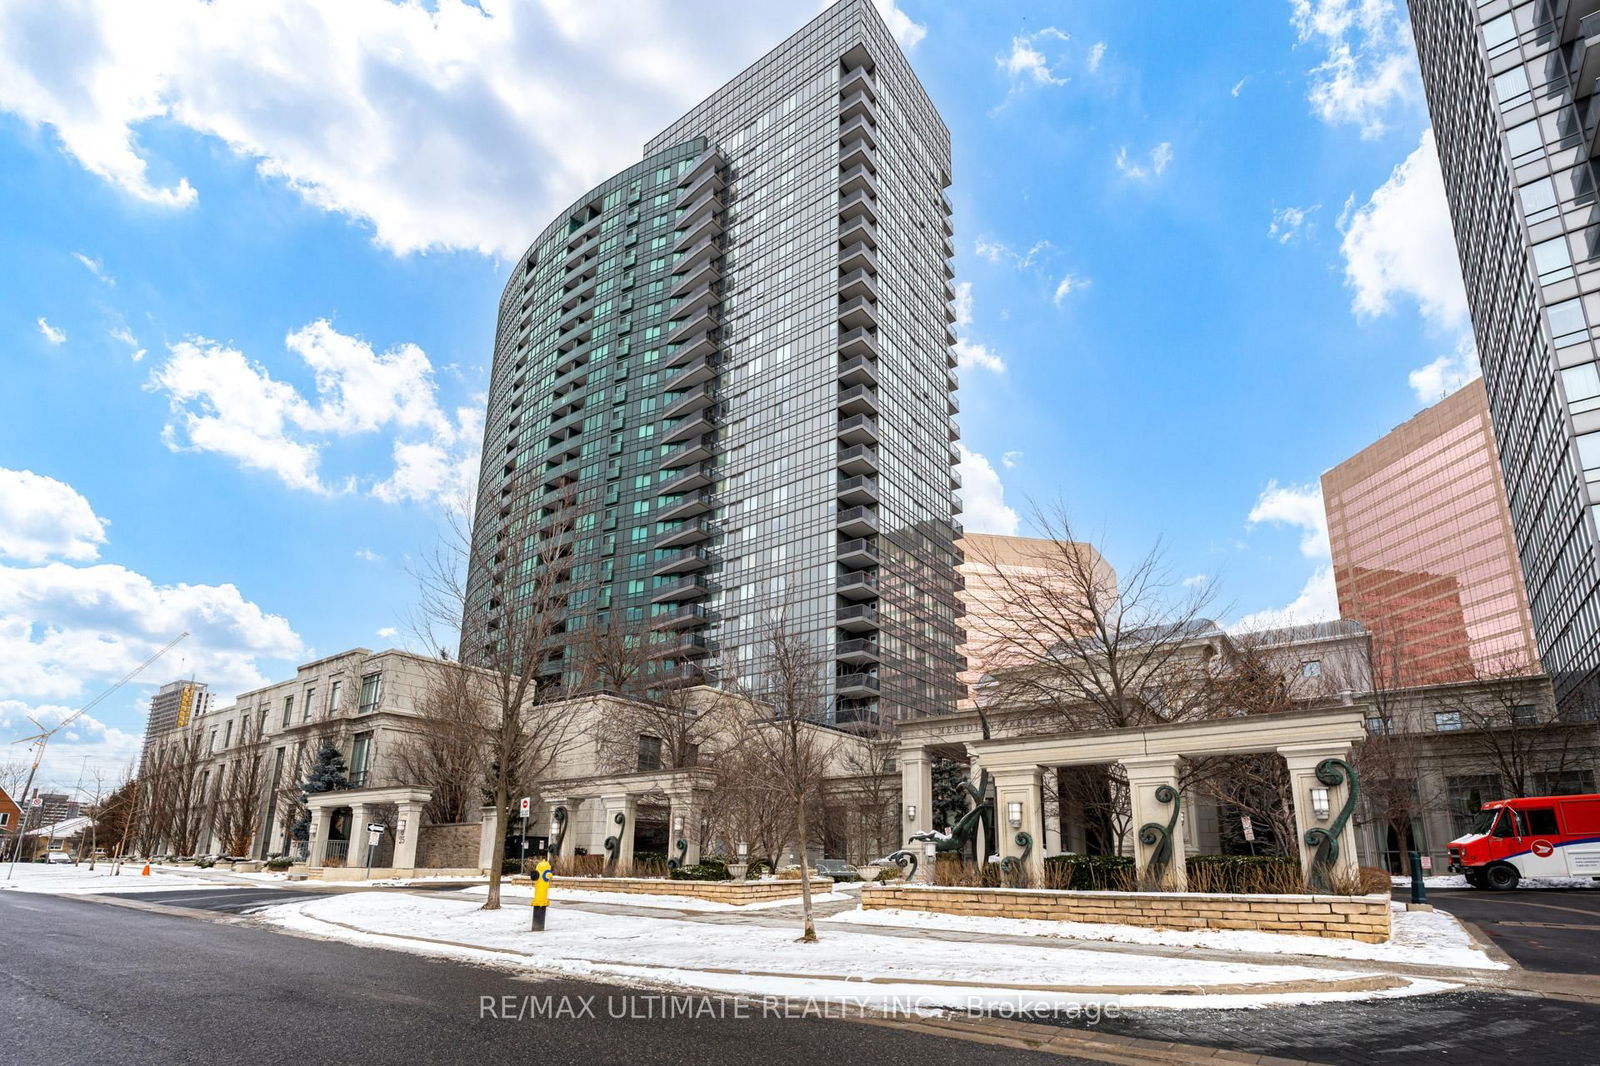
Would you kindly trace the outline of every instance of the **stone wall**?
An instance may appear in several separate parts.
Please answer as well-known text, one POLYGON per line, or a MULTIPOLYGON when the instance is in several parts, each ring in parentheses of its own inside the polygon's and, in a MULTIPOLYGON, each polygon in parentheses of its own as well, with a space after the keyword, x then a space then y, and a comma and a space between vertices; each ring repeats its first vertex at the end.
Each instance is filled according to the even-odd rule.
MULTIPOLYGON (((568 878, 557 877, 552 879, 552 886, 587 890, 623 893, 679 896, 738 905, 742 905, 801 896, 801 884, 799 879, 750 881, 692 881, 649 878, 568 878)), ((812 879, 812 893, 829 893, 834 885, 831 879, 812 879)), ((527 879, 517 878, 519 882, 528 883, 527 879)))
POLYGON ((961 915, 1120 924, 1172 930, 1243 930, 1349 939, 1375 943, 1388 941, 1390 934, 1389 897, 1381 895, 1357 896, 1081 892, 1023 889, 1000 889, 897 885, 880 887, 869 885, 862 890, 863 909, 902 909, 961 915))
POLYGON ((480 826, 476 823, 422 825, 419 834, 416 861, 417 869, 469 868, 478 869, 480 826))

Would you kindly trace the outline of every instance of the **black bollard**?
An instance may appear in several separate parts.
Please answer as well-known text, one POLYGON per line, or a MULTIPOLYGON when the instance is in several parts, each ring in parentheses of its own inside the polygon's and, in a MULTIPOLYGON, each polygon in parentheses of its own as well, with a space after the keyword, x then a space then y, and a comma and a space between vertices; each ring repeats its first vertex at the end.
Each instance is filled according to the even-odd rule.
POLYGON ((1415 850, 1408 852, 1411 875, 1411 904, 1426 904, 1426 891, 1420 854, 1415 850))

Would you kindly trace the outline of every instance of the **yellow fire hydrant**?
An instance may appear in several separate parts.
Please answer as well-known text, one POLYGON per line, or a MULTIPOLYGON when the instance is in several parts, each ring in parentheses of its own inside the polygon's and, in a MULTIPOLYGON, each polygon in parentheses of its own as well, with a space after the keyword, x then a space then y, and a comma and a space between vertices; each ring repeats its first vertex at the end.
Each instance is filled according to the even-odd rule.
POLYGON ((532 931, 543 931, 545 927, 545 920, 552 877, 552 866, 547 860, 539 860, 534 871, 534 893, 531 902, 533 910, 532 915, 532 931))

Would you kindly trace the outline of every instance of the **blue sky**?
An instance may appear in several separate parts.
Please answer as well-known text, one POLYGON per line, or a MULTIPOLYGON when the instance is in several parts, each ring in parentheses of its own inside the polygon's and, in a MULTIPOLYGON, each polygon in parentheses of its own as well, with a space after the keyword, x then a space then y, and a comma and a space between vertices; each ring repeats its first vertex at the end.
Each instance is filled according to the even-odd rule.
MULTIPOLYGON (((51 747, 47 783, 115 775, 133 751, 153 684, 193 673, 228 697, 337 649, 403 643, 415 592, 406 562, 435 543, 440 517, 473 476, 496 304, 510 260, 565 201, 637 157, 643 140, 821 8, 815 1, 639 0, 585 4, 282 0, 272 14, 194 0, 21 2, 0 8, 0 328, 0 742, 24 735, 27 715, 58 721, 185 627, 194 636, 51 747)), ((1386 0, 1263 0, 1206 6, 1119 0, 966 4, 886 0, 880 4, 953 132, 967 527, 1028 534, 1030 502, 1062 503, 1117 564, 1164 542, 1175 578, 1211 584, 1228 621, 1316 617, 1334 609, 1316 477, 1476 371, 1457 269, 1402 4, 1386 0)))

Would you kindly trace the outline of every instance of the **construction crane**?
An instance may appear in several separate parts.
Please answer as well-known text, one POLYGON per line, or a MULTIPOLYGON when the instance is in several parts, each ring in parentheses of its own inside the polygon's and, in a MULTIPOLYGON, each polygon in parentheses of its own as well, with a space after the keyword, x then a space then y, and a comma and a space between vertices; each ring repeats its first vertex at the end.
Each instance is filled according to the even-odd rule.
MULTIPOLYGON (((69 726, 93 708, 115 693, 190 635, 189 631, 184 631, 94 698, 48 730, 35 718, 28 716, 28 720, 41 731, 36 734, 18 739, 12 743, 31 743, 35 745, 34 756, 19 804, 26 803, 49 740, 58 732, 69 726)), ((9 881, 23 846, 32 808, 30 804, 25 810, 7 876, 9 881)))

